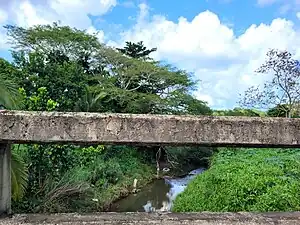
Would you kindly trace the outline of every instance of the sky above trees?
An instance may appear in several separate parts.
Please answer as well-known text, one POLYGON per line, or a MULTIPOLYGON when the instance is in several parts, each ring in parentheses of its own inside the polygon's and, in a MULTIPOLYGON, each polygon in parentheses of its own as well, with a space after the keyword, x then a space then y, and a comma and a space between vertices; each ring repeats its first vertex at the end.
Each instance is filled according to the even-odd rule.
MULTIPOLYGON (((231 0, 192 0, 186 1, 178 0, 150 1, 94 0, 81 1, 77 0, 14 0, 8 1, 0 0, 0 25, 13 24, 26 27, 38 24, 45 24, 57 21, 81 29, 86 29, 92 33, 98 31, 98 38, 107 44, 119 47, 124 46, 125 41, 142 42, 149 48, 158 48, 152 55, 155 59, 166 61, 194 73, 195 78, 202 80, 198 89, 194 94, 200 99, 208 101, 212 108, 222 109, 235 107, 239 93, 243 93, 249 86, 261 84, 269 77, 256 75, 254 71, 265 61, 267 51, 271 48, 276 48, 290 51, 298 59, 300 52, 299 26, 300 10, 300 0, 251 0, 247 1, 231 0)), ((10 60, 9 47, 4 29, 0 28, 0 56, 10 60)))

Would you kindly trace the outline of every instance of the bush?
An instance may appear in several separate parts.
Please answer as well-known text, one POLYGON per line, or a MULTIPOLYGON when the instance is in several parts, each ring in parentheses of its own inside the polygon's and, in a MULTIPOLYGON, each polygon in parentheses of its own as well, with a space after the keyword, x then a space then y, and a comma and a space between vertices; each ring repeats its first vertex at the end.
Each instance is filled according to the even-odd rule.
POLYGON ((78 168, 75 170, 71 170, 65 173, 65 175, 58 181, 51 179, 51 177, 46 180, 44 190, 43 189, 44 196, 40 200, 34 211, 39 212, 47 213, 58 212, 71 212, 75 209, 81 212, 83 212, 89 209, 91 204, 93 204, 92 200, 93 196, 93 190, 90 185, 86 180, 87 175, 88 175, 87 171, 78 168))
POLYGON ((296 150, 254 149, 224 150, 224 149, 215 154, 211 162, 211 167, 207 171, 200 175, 188 185, 185 191, 178 196, 174 203, 173 211, 178 212, 192 212, 209 211, 220 212, 257 211, 261 212, 272 211, 296 211, 300 210, 300 153, 296 150))
POLYGON ((83 148, 66 145, 65 146, 51 145, 42 146, 40 145, 28 145, 26 149, 26 157, 30 164, 30 170, 32 173, 29 180, 31 185, 27 190, 26 196, 20 201, 14 203, 13 207, 14 211, 19 213, 44 212, 80 212, 97 211, 105 209, 114 201, 130 193, 133 182, 135 178, 139 180, 138 185, 144 185, 153 179, 153 170, 151 166, 145 163, 140 155, 134 148, 117 146, 107 147, 100 146, 83 148), (51 171, 51 167, 56 169, 51 171), (38 185, 33 185, 39 181, 38 185))

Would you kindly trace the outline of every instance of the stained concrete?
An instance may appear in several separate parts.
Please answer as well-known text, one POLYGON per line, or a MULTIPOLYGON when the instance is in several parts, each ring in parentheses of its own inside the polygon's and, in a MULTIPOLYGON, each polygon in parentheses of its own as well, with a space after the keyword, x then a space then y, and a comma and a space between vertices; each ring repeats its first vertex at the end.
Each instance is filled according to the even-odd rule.
POLYGON ((63 143, 81 143, 128 144, 151 145, 155 144, 166 145, 176 145, 245 146, 262 147, 260 146, 296 147, 300 147, 300 119, 270 118, 238 117, 188 116, 158 115, 107 114, 85 113, 34 112, 8 111, 0 114, 0 142, 5 142, 22 143, 26 142, 63 143))
MULTIPOLYGON (((150 145, 154 144, 171 145, 187 145, 250 146, 259 147, 263 146, 288 147, 300 147, 300 119, 268 118, 235 117, 181 116, 149 115, 111 114, 73 113, 8 111, 0 113, 0 143, 105 143, 150 145)), ((262 214, 240 213, 201 213, 189 214, 185 213, 179 214, 113 213, 100 213, 87 215, 71 214, 44 215, 40 214, 32 215, 16 215, 12 218, 7 218, 0 220, 0 224, 6 225, 21 224, 46 224, 50 225, 59 224, 109 224, 113 225, 122 224, 126 225, 141 224, 153 224, 176 225, 186 224, 215 225, 253 225, 270 224, 283 225, 300 224, 300 212, 292 213, 272 213, 262 214)), ((10 153, 8 145, 0 144, 0 211, 10 213, 10 185, 10 153)))
POLYGON ((135 225, 133 224, 145 225, 149 224, 154 225, 158 224, 162 225, 235 225, 291 225, 300 224, 300 212, 294 212, 292 213, 267 213, 263 214, 245 213, 191 213, 179 214, 165 213, 161 214, 133 213, 99 213, 82 215, 78 214, 60 214, 44 215, 40 214, 30 215, 17 215, 10 219, 6 219, 0 220, 0 224, 5 225, 13 225, 20 224, 29 225, 33 224, 58 225, 67 225, 71 224, 76 225, 88 225, 92 224, 111 225, 135 225))
POLYGON ((2 214, 9 215, 11 212, 11 155, 10 146, 6 144, 1 144, 0 142, 0 215, 4 215, 2 214))

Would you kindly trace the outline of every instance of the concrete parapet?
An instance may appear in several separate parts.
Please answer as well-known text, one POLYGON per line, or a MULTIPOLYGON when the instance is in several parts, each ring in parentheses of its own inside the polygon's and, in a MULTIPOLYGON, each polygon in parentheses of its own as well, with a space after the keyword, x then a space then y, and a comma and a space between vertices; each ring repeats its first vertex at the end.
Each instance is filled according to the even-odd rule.
POLYGON ((191 145, 214 146, 228 146, 261 147, 265 146, 276 147, 300 147, 300 119, 272 118, 238 117, 189 116, 157 115, 110 114, 82 113, 37 112, 8 111, 4 113, 0 113, 0 142, 23 143, 37 143, 41 142, 46 143, 88 143, 121 144, 156 145, 191 145))

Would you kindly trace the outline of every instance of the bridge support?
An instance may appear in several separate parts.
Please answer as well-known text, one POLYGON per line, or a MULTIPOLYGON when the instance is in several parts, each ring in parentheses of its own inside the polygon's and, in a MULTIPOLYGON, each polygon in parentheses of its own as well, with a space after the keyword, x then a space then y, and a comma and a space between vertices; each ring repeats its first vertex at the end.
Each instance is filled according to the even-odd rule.
POLYGON ((0 215, 10 215, 11 213, 11 149, 9 144, 4 144, 0 143, 0 215))

